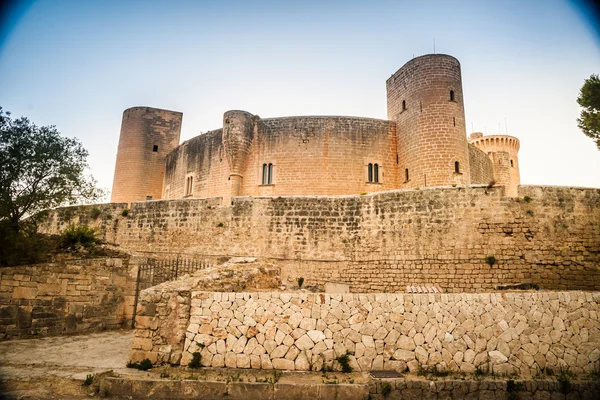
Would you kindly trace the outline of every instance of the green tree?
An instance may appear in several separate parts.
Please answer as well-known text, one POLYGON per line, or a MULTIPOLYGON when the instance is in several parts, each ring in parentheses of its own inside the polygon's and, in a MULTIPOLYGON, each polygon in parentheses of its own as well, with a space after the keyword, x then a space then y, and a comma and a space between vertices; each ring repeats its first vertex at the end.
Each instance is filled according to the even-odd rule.
POLYGON ((62 137, 54 126, 38 127, 24 117, 12 119, 9 112, 4 112, 0 106, 0 225, 14 234, 21 230, 23 218, 34 216, 42 210, 65 205, 98 200, 105 194, 96 187, 96 181, 90 176, 86 174, 88 153, 78 140, 62 137))
POLYGON ((577 99, 578 104, 583 108, 580 115, 580 118, 577 119, 578 127, 582 130, 584 134, 593 139, 599 150, 600 148, 600 79, 598 75, 592 74, 589 79, 586 79, 580 91, 579 97, 577 99))

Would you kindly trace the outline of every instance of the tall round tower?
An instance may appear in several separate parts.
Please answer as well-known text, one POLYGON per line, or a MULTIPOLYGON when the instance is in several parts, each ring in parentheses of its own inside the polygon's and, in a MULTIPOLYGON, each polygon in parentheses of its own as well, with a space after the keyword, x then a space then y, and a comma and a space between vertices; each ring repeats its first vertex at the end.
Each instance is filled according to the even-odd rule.
POLYGON ((464 108, 460 64, 456 58, 442 54, 431 54, 418 57, 409 61, 387 80, 386 85, 387 91, 388 119, 397 122, 397 157, 401 187, 420 187, 470 183, 469 155, 466 137, 464 108))
POLYGON ((179 144, 182 117, 182 113, 178 112, 147 107, 133 107, 124 111, 121 128, 111 198, 111 202, 128 202, 161 199, 166 155, 179 144))
POLYGON ((520 183, 520 174, 518 156, 518 152, 520 148, 520 142, 518 138, 507 135, 489 135, 485 136, 479 132, 474 132, 469 137, 469 142, 487 154, 491 158, 493 169, 495 183, 504 186, 507 196, 517 196, 517 188, 520 183))

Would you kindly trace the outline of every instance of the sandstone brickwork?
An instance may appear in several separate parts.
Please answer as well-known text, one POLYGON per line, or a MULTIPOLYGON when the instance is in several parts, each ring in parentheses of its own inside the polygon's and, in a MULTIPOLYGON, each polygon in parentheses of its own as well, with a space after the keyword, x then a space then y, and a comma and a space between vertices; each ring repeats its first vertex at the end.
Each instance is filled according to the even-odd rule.
POLYGON ((129 260, 120 258, 102 258, 98 259, 76 260, 28 266, 6 267, 0 268, 0 339, 34 335, 69 333, 118 328, 130 323, 132 318, 135 290, 137 267, 129 264, 129 260))
POLYGON ((476 147, 489 155, 492 164, 494 179, 498 185, 505 186, 507 195, 514 196, 517 194, 517 188, 520 183, 520 174, 518 156, 518 151, 520 147, 520 143, 518 139, 512 136, 506 135, 490 135, 484 136, 479 132, 469 135, 469 144, 476 147))
POLYGON ((117 154, 111 199, 111 202, 122 202, 143 201, 148 199, 159 200, 162 194, 166 155, 178 146, 183 113, 147 107, 134 107, 124 111, 117 154))
POLYGON ((339 116, 313 116, 262 118, 247 111, 231 110, 224 113, 222 128, 206 132, 178 145, 181 117, 180 113, 144 107, 129 108, 124 114, 116 166, 112 202, 219 196, 228 204, 233 196, 347 195, 385 191, 392 189, 455 185, 488 184, 498 173, 497 182, 508 187, 506 194, 514 196, 519 183, 518 164, 509 169, 508 162, 517 163, 518 146, 501 146, 486 160, 467 144, 460 64, 456 58, 441 54, 431 54, 411 59, 387 80, 388 120, 339 116), (492 155, 506 150, 510 153, 505 162, 492 164, 492 155), (471 166, 476 169, 471 177, 471 166))
MULTIPOLYGON (((321 285, 328 281, 347 283, 352 292, 404 292, 407 285, 438 285, 446 292, 466 292, 492 290, 497 284, 532 283, 551 290, 600 290, 600 191, 595 189, 525 186, 519 187, 519 198, 503 197, 503 188, 479 187, 387 191, 361 196, 317 197, 235 197, 230 204, 223 204, 219 198, 178 200, 134 203, 127 217, 118 217, 118 222, 109 224, 103 232, 107 240, 129 250, 182 252, 201 256, 247 256, 268 259, 281 266, 284 281, 305 277, 307 285, 321 285)), ((40 228, 49 233, 58 232, 66 227, 66 208, 52 211, 47 223, 40 228)))
POLYGON ((469 154, 467 146, 461 73, 459 61, 451 56, 440 54, 432 54, 414 58, 408 62, 387 80, 388 119, 397 121, 399 168, 403 173, 408 169, 408 180, 404 179, 401 187, 421 187, 471 183, 469 159, 469 154), (458 162, 458 171, 454 166, 458 162))
POLYGON ((146 317, 137 329, 147 337, 147 346, 138 350, 137 357, 149 356, 155 361, 189 363, 194 352, 200 352, 202 365, 216 367, 318 371, 327 366, 339 370, 338 357, 348 353, 351 367, 356 371, 384 370, 417 371, 423 368, 473 373, 478 367, 500 374, 518 373, 522 376, 531 376, 548 367, 556 369, 563 367, 577 373, 589 373, 598 368, 600 357, 600 322, 598 312, 600 296, 597 292, 548 292, 467 294, 396 294, 260 293, 223 293, 213 292, 161 293, 156 291, 143 294, 141 308, 159 309, 166 307, 177 311, 178 326, 188 321, 185 337, 169 335, 183 345, 183 355, 164 344, 152 342, 151 338, 165 336, 160 330, 174 314, 146 317))

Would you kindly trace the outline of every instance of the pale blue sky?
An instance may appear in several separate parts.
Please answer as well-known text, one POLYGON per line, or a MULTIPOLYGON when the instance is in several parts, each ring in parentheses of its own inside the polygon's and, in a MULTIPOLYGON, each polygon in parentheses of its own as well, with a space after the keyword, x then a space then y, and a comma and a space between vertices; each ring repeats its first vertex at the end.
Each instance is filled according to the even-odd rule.
POLYGON ((111 189, 122 111, 133 106, 148 106, 183 111, 182 141, 222 125, 223 111, 240 108, 264 117, 295 115, 350 115, 386 119, 385 80, 412 57, 433 52, 434 37, 436 52, 454 55, 461 61, 468 133, 473 129, 489 134, 506 132, 520 139, 521 183, 600 187, 600 151, 576 127, 579 108, 575 100, 582 82, 593 73, 600 73, 600 39, 595 21, 578 3, 558 0, 438 1, 108 1, 58 1, 43 0, 25 2, 3 23, 0 38, 0 105, 15 116, 26 116, 39 125, 55 125, 64 135, 79 138, 90 152, 89 165, 101 186, 111 189))

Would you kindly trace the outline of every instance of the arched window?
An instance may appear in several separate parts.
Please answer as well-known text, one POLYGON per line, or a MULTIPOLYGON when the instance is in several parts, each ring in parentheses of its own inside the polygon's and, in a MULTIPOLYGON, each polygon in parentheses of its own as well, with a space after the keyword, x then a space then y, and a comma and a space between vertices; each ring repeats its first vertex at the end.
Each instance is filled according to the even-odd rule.
POLYGON ((409 180, 409 171, 407 167, 405 170, 405 181, 408 182, 409 180))
POLYGON ((379 183, 379 168, 378 164, 374 164, 373 169, 373 182, 379 183))
POLYGON ((263 164, 262 173, 262 184, 265 185, 269 185, 273 184, 273 165, 272 163, 266 164, 267 163, 263 164))
POLYGON ((373 164, 369 163, 368 166, 368 182, 372 182, 373 180, 373 164))
POLYGON ((454 165, 455 167, 455 173, 460 173, 460 166, 458 161, 455 161, 454 165))
POLYGON ((514 165, 513 166, 513 161, 511 158, 510 162, 510 166, 513 167, 514 165))
POLYGON ((450 101, 454 101, 455 100, 454 91, 452 90, 450 90, 450 101))
POLYGON ((406 110, 406 102, 404 99, 402 102, 402 109, 403 111, 406 110))

